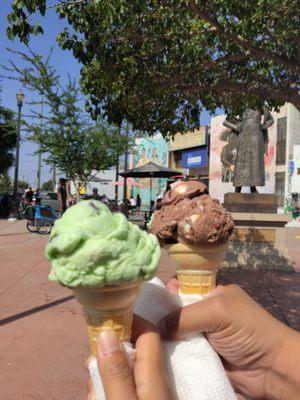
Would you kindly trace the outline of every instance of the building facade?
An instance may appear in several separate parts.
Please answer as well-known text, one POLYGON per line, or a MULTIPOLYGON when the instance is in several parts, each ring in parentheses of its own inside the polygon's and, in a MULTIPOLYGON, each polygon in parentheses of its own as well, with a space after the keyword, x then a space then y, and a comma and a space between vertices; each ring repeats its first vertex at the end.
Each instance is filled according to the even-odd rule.
POLYGON ((291 103, 286 103, 276 115, 277 119, 276 161, 275 190, 278 206, 281 210, 292 207, 292 196, 295 198, 300 198, 300 113, 291 103))
POLYGON ((188 176, 203 180, 208 184, 209 168, 209 139, 210 127, 204 126, 196 130, 184 133, 177 133, 169 142, 169 167, 175 169, 188 176))
MULTIPOLYGON (((135 145, 130 158, 130 168, 140 167, 150 162, 163 166, 168 166, 168 143, 161 134, 154 134, 156 135, 142 137, 135 140, 135 145)), ((163 178, 150 178, 139 178, 134 179, 141 185, 138 187, 132 187, 132 195, 135 199, 138 194, 141 198, 142 206, 149 206, 151 201, 156 201, 157 197, 162 197, 165 191, 167 183, 167 179, 163 178), (150 197, 150 192, 151 194, 151 200, 150 197)))

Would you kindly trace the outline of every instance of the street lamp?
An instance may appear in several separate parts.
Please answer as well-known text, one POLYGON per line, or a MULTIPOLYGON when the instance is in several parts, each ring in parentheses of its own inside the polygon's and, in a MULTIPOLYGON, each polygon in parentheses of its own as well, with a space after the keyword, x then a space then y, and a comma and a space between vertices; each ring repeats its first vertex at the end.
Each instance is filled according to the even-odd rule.
POLYGON ((14 190, 13 194, 15 206, 16 207, 15 211, 17 211, 17 202, 18 182, 18 178, 19 162, 19 158, 20 138, 21 118, 21 111, 23 104, 25 95, 20 91, 16 96, 17 100, 18 109, 17 130, 16 151, 15 164, 14 185, 14 190))

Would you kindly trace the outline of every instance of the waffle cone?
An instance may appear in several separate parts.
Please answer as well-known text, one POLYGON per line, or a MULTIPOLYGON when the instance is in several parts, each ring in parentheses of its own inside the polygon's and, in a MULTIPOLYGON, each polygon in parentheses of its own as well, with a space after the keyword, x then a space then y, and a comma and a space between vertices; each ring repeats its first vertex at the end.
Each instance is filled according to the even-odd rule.
POLYGON ((216 283, 216 276, 219 264, 220 264, 224 257, 227 249, 227 244, 217 246, 197 247, 182 243, 177 243, 168 246, 168 250, 169 256, 177 263, 177 275, 180 287, 180 292, 183 294, 196 294, 205 295, 215 287, 216 283))
POLYGON ((140 292, 143 282, 139 281, 130 284, 117 286, 108 286, 101 288, 87 288, 85 287, 71 288, 76 298, 83 307, 85 314, 88 330, 89 339, 93 355, 96 356, 96 343, 99 333, 108 329, 113 329, 121 340, 125 341, 129 341, 131 337, 131 329, 133 314, 133 310, 135 302, 140 292))
POLYGON ((216 272, 212 271, 188 270, 177 270, 177 275, 180 287, 180 294, 196 294, 205 295, 211 291, 215 287, 216 283, 216 272))

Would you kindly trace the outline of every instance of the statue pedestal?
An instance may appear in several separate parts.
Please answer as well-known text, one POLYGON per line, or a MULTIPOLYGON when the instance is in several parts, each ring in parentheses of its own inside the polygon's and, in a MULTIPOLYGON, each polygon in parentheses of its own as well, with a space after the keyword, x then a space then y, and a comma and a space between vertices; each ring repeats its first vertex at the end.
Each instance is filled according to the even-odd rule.
POLYGON ((224 206, 227 210, 231 212, 246 213, 276 213, 277 211, 276 198, 275 194, 248 193, 227 193, 224 197, 224 206))
MULTIPOLYGON (((282 214, 255 212, 231 212, 235 223, 235 227, 234 232, 229 242, 229 248, 225 260, 221 263, 221 268, 234 268, 255 269, 288 271, 294 271, 292 259, 286 244, 286 231, 285 224, 291 220, 291 215, 282 214)), ((260 203, 263 207, 271 204, 272 195, 263 195, 266 204, 260 203)), ((239 196, 245 196, 245 194, 236 194, 231 193, 227 195, 234 195, 235 199, 239 196)), ((259 194, 248 194, 247 196, 252 196, 252 201, 255 196, 263 196, 259 194)), ((228 209, 227 203, 223 205, 228 209)), ((253 202, 250 206, 255 207, 253 202)), ((241 204, 241 209, 245 204, 241 204)))

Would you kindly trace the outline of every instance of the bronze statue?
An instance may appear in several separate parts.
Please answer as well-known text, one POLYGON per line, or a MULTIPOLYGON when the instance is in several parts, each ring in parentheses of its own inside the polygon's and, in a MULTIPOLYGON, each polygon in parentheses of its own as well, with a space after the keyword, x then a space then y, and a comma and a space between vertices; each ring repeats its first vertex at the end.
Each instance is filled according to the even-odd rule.
POLYGON ((268 134, 267 130, 274 122, 270 112, 266 110, 263 113, 263 122, 261 122, 262 118, 262 113, 259 111, 250 109, 246 109, 242 115, 239 121, 235 124, 225 119, 223 125, 237 132, 237 151, 234 168, 233 184, 235 187, 235 192, 241 192, 242 186, 250 186, 251 193, 256 193, 257 191, 256 186, 265 186, 265 180, 264 153, 267 153, 268 138, 268 134))

